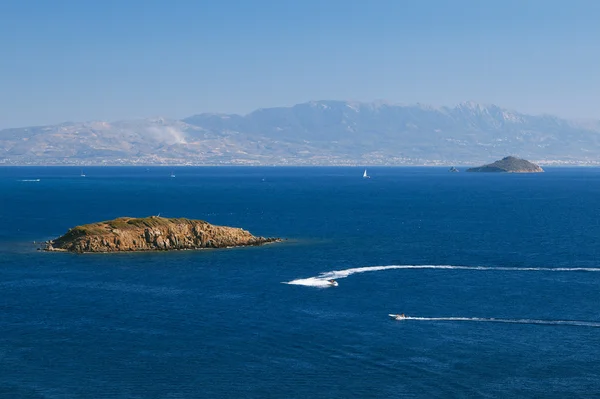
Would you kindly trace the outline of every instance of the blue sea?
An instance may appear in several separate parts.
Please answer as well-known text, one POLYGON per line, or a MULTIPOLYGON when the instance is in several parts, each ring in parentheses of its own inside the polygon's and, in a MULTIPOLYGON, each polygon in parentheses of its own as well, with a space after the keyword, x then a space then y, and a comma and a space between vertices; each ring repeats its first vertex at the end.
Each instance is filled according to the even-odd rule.
POLYGON ((538 398, 600 397, 600 168, 549 168, 543 175, 448 173, 446 168, 368 168, 370 179, 362 179, 363 168, 188 167, 182 168, 104 167, 76 168, 60 167, 0 167, 0 398, 492 398, 505 397, 538 398), (151 253, 103 254, 46 253, 36 250, 39 242, 63 235, 72 226, 124 216, 186 217, 246 229, 256 235, 287 238, 283 243, 247 248, 151 253), (405 313, 406 320, 394 320, 387 315, 405 313), (337 279, 338 287, 326 286, 329 278, 337 279))

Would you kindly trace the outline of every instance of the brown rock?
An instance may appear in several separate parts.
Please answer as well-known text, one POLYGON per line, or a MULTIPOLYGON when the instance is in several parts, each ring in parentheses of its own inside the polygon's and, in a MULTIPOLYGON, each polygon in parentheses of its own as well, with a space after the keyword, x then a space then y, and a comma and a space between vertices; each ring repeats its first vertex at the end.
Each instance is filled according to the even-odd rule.
POLYGON ((145 218, 135 218, 123 217, 108 221, 78 226, 69 230, 66 234, 52 241, 47 242, 44 250, 48 251, 93 252, 148 251, 182 249, 219 248, 242 246, 253 246, 273 242, 282 241, 278 238, 255 237, 245 229, 212 225, 204 221, 181 218, 165 218, 153 216, 145 218))

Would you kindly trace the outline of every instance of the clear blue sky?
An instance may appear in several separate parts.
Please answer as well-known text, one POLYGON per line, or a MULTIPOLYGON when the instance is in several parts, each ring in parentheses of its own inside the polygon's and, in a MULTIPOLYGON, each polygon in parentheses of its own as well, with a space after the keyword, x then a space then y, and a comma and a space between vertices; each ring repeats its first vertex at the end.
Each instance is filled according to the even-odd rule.
POLYGON ((368 101, 383 99, 394 102, 451 105, 467 100, 496 104, 528 113, 550 113, 568 117, 600 118, 600 0, 505 0, 292 0, 162 0, 1 0, 0 11, 0 128, 89 120, 109 120, 154 116, 180 118, 203 112, 246 113, 261 107, 286 106, 311 100, 328 99, 368 101))

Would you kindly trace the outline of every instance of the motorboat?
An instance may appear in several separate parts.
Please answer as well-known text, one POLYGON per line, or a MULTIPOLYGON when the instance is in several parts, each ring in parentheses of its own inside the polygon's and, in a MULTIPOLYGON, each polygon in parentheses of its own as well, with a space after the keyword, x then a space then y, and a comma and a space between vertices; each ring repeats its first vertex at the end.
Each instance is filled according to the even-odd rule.
POLYGON ((407 316, 404 314, 389 314, 390 317, 395 320, 403 320, 407 319, 407 316))
POLYGON ((333 279, 328 279, 330 280, 327 280, 328 285, 331 286, 338 286, 338 282, 337 281, 333 279))

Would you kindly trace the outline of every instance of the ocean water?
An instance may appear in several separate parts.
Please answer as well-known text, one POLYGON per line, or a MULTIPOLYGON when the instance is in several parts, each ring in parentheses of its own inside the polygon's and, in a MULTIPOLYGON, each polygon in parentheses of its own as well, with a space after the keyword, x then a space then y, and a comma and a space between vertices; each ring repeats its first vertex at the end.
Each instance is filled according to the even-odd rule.
POLYGON ((600 397, 600 168, 549 168, 545 174, 527 175, 448 173, 445 168, 369 168, 370 179, 363 179, 360 168, 85 168, 86 177, 80 177, 80 168, 0 168, 0 398, 301 398, 600 397), (157 216, 198 218, 217 224, 242 227, 257 235, 287 237, 283 243, 260 247, 159 253, 83 254, 36 252, 37 242, 56 237, 75 225, 125 216, 157 216), (406 313, 407 320, 395 321, 388 314, 406 313), (338 287, 327 287, 328 278, 338 279, 338 287))

